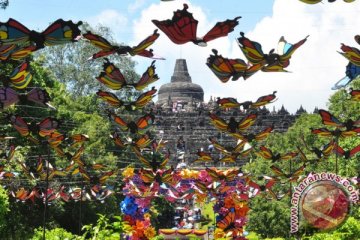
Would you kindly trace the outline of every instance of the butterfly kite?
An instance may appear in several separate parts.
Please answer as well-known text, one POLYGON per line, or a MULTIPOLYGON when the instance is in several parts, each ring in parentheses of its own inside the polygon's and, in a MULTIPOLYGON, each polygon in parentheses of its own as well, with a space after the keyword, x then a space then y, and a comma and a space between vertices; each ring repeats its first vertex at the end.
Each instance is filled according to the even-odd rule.
POLYGON ((221 55, 219 55, 217 50, 213 49, 212 52, 215 54, 210 56, 207 60, 206 64, 221 82, 225 83, 230 80, 235 81, 242 77, 246 80, 259 70, 261 69, 261 65, 257 65, 249 66, 244 60, 240 59, 231 59, 225 58, 221 55))
POLYGON ((357 146, 350 150, 345 150, 341 147, 339 145, 335 144, 334 148, 334 152, 338 155, 344 157, 344 159, 349 159, 351 158, 359 152, 360 152, 360 145, 357 146))
POLYGON ((284 69, 290 64, 290 59, 292 55, 295 51, 298 48, 306 42, 308 36, 295 44, 291 44, 286 41, 282 36, 278 43, 278 49, 277 53, 273 52, 276 50, 272 49, 267 55, 263 53, 261 45, 257 42, 251 40, 245 37, 243 32, 240 33, 241 36, 237 40, 240 48, 249 62, 253 65, 261 64, 261 70, 265 72, 288 72, 284 69))
MULTIPOLYGON (((324 0, 299 0, 299 1, 309 4, 316 4, 321 2, 324 0)), ((344 2, 349 3, 356 1, 354 0, 343 0, 344 2)), ((332 3, 336 1, 337 0, 328 0, 328 2, 332 3)))
POLYGON ((261 146, 258 152, 254 153, 257 155, 265 159, 270 160, 273 162, 275 162, 279 160, 289 160, 297 156, 299 154, 296 152, 291 152, 284 154, 277 153, 273 153, 271 150, 264 146, 261 146))
POLYGON ((4 109, 12 105, 20 102, 21 103, 33 102, 42 106, 47 107, 54 108, 48 103, 50 99, 49 95, 45 90, 38 88, 34 88, 29 92, 25 94, 19 94, 11 88, 7 87, 6 88, 0 87, 0 109, 4 109))
POLYGON ((33 30, 30 30, 19 22, 11 18, 6 22, 0 22, 0 43, 3 45, 15 45, 28 46, 34 44, 36 50, 43 48, 46 46, 50 46, 68 43, 72 42, 76 42, 78 37, 80 36, 80 31, 79 27, 83 22, 74 23, 71 21, 65 21, 61 19, 57 20, 41 33, 33 30))
POLYGON ((139 95, 135 101, 131 102, 125 102, 121 100, 114 94, 110 92, 107 92, 100 90, 96 93, 99 97, 113 107, 120 108, 122 108, 129 111, 132 111, 143 108, 153 99, 154 95, 157 91, 154 86, 152 89, 146 92, 139 95))
POLYGON ((288 173, 284 173, 284 171, 277 167, 273 165, 270 167, 273 172, 279 177, 288 179, 288 181, 292 182, 296 182, 299 178, 302 173, 304 172, 305 168, 305 164, 303 165, 294 171, 287 174, 288 173))
POLYGON ((32 74, 29 71, 30 63, 25 61, 26 62, 21 63, 18 67, 16 67, 8 77, 2 75, 0 76, 0 80, 5 87, 9 87, 11 84, 13 88, 19 89, 23 89, 27 87, 30 82, 32 78, 32 74))
POLYGON ((234 117, 230 117, 229 122, 226 122, 225 120, 213 113, 209 112, 209 116, 211 119, 211 123, 218 129, 225 132, 232 133, 243 132, 255 123, 257 116, 257 114, 251 114, 247 115, 240 120, 238 122, 234 117))
POLYGON ((238 24, 238 19, 242 17, 237 17, 232 20, 228 20, 221 22, 216 23, 214 27, 206 34, 201 38, 197 36, 197 27, 198 21, 192 17, 192 13, 187 12, 188 5, 184 3, 184 9, 175 11, 173 16, 171 20, 170 19, 161 21, 157 20, 152 20, 153 23, 168 36, 169 39, 176 44, 184 44, 188 42, 192 42, 197 45, 202 46, 206 46, 208 42, 217 38, 226 36, 233 31, 238 24))
POLYGON ((122 118, 111 112, 108 112, 108 114, 109 118, 119 125, 122 130, 125 131, 129 131, 130 133, 137 134, 141 134, 153 123, 154 119, 154 115, 150 113, 143 116, 138 119, 139 120, 133 121, 126 121, 122 118))
POLYGON ((136 83, 128 83, 119 69, 112 63, 107 59, 104 60, 106 61, 103 66, 103 70, 100 74, 96 79, 107 87, 113 90, 117 90, 121 89, 125 87, 133 87, 137 90, 142 90, 148 86, 150 84, 158 80, 159 80, 159 78, 157 74, 155 74, 155 62, 154 60, 151 64, 143 74, 139 81, 136 83))
POLYGON ((329 112, 325 110, 321 109, 320 108, 319 113, 322 119, 322 123, 325 125, 331 126, 339 128, 346 128, 346 130, 352 130, 357 128, 360 127, 360 120, 354 121, 351 119, 346 120, 348 121, 343 122, 341 121, 329 112))
MULTIPOLYGON (((137 55, 150 58, 155 58, 153 52, 152 54, 152 49, 148 50, 146 48, 153 44, 159 36, 156 29, 151 36, 149 36, 141 42, 136 46, 132 47, 126 45, 124 46, 112 45, 109 41, 102 37, 98 35, 92 33, 88 31, 86 34, 83 34, 83 37, 89 40, 91 44, 101 49, 100 51, 94 54, 90 59, 94 59, 110 55, 116 53, 120 55, 125 55, 129 54, 133 56, 137 55)), ((164 59, 162 58, 156 58, 158 59, 164 59)))
POLYGON ((28 56, 37 49, 35 45, 23 46, 19 46, 14 44, 10 45, 4 45, 0 43, 0 61, 17 60, 22 60, 28 56))
POLYGON ((346 67, 346 71, 345 72, 346 76, 338 81, 334 85, 331 89, 333 90, 337 90, 345 87, 349 84, 360 75, 360 65, 358 66, 354 64, 351 62, 350 61, 346 67))

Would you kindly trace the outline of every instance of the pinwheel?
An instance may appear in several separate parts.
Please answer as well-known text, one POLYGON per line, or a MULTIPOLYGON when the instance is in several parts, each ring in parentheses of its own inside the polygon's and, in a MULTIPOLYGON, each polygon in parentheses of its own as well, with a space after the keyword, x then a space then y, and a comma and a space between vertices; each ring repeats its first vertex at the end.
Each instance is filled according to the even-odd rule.
POLYGON ((346 67, 346 71, 345 72, 346 76, 335 83, 335 85, 330 89, 335 90, 337 90, 343 88, 344 88, 348 85, 355 79, 360 75, 360 66, 357 66, 351 62, 350 61, 346 67))
POLYGON ((360 127, 360 120, 354 121, 350 119, 344 122, 342 122, 337 118, 329 112, 325 110, 321 109, 320 108, 319 113, 322 119, 322 123, 325 125, 333 126, 339 128, 346 128, 347 131, 352 130, 358 128, 356 127, 360 127))
POLYGON ((249 62, 254 65, 261 64, 261 70, 265 72, 288 72, 284 69, 290 64, 290 59, 292 55, 295 51, 298 48, 306 42, 308 36, 295 44, 291 44, 286 41, 282 36, 278 43, 278 53, 274 53, 274 49, 270 50, 269 54, 264 54, 261 46, 258 42, 252 41, 245 37, 243 32, 240 33, 241 37, 237 39, 240 48, 249 62))
POLYGON ((37 50, 43 48, 46 46, 50 46, 68 43, 77 41, 77 39, 80 35, 80 31, 79 27, 83 22, 74 23, 71 21, 65 21, 61 19, 57 20, 41 33, 33 30, 32 31, 14 19, 10 18, 6 23, 0 23, 0 42, 4 45, 10 45, 14 44, 23 45, 27 46, 34 42, 37 50))
POLYGON ((350 99, 356 101, 360 101, 360 90, 357 89, 357 90, 350 88, 350 92, 348 93, 352 96, 351 97, 350 99))
POLYGON ((255 109, 259 108, 266 105, 270 103, 272 103, 276 101, 276 95, 277 91, 273 91, 273 93, 271 94, 259 97, 255 102, 249 101, 247 101, 239 103, 239 106, 242 106, 244 110, 255 109))
POLYGON ((138 96, 136 100, 132 102, 125 102, 121 100, 114 94, 110 92, 107 92, 100 90, 96 93, 99 97, 113 107, 120 108, 122 108, 129 111, 132 111, 143 108, 152 100, 157 90, 156 90, 154 86, 152 89, 138 96))
POLYGON ((172 19, 165 20, 161 21, 157 20, 152 20, 153 23, 168 36, 169 39, 176 44, 184 44, 188 42, 192 42, 197 45, 202 46, 206 46, 208 42, 217 38, 227 36, 238 24, 238 20, 242 17, 237 17, 232 20, 227 20, 223 22, 219 22, 206 34, 200 38, 197 35, 197 27, 198 21, 192 17, 192 13, 187 12, 188 5, 184 3, 184 9, 175 11, 172 19))
POLYGON ((32 74, 29 71, 30 63, 25 61, 13 70, 11 74, 8 77, 1 75, 0 78, 4 86, 7 87, 11 84, 14 88, 21 89, 23 89, 27 87, 30 82, 32 78, 32 74))
MULTIPOLYGON (((156 29, 153 34, 149 36, 141 42, 136 46, 132 47, 125 45, 124 46, 112 45, 109 41, 102 37, 98 35, 92 33, 88 31, 86 34, 83 34, 83 37, 89 40, 91 44, 101 49, 100 51, 94 54, 90 59, 94 59, 110 55, 116 53, 120 55, 125 55, 129 54, 133 56, 137 55, 150 58, 154 58, 152 51, 152 49, 148 50, 146 48, 153 44, 159 36, 156 29)), ((156 58, 159 59, 164 59, 162 58, 156 58)))
POLYGON ((305 168, 305 164, 303 164, 303 165, 294 171, 287 174, 285 173, 279 168, 273 165, 270 167, 273 172, 279 177, 288 179, 289 182, 295 182, 299 179, 300 175, 304 172, 305 168))
POLYGON ((126 131, 128 131, 133 134, 143 134, 144 131, 152 124, 154 120, 154 116, 152 113, 146 114, 138 119, 137 121, 130 121, 128 122, 123 119, 115 114, 111 112, 107 112, 110 119, 120 126, 121 130, 126 131))
POLYGON ((50 99, 49 95, 45 90, 37 88, 34 88, 29 92, 25 94, 19 94, 15 91, 12 89, 8 87, 4 88, 5 87, 0 87, 0 109, 3 109, 8 107, 13 104, 20 103, 18 102, 23 103, 32 102, 41 105, 45 107, 49 107, 55 109, 48 102, 50 99))
POLYGON ((225 58, 221 55, 219 55, 217 50, 213 49, 212 52, 216 55, 211 55, 207 60, 206 64, 221 82, 225 83, 230 80, 235 81, 242 77, 246 80, 263 67, 260 64, 256 65, 250 66, 241 59, 231 59, 225 58))
POLYGON ((260 148, 258 152, 255 152, 256 155, 268 160, 270 160, 273 162, 275 162, 279 160, 289 160, 297 156, 298 154, 298 152, 291 152, 283 154, 277 153, 273 153, 271 150, 264 146, 260 146, 260 148))
POLYGON ((345 159, 349 159, 351 158, 359 152, 360 152, 360 145, 357 146, 350 150, 345 150, 341 147, 339 145, 335 144, 334 149, 333 151, 338 155, 343 157, 345 159))
POLYGON ((103 66, 103 70, 100 74, 96 79, 100 82, 104 84, 105 86, 114 90, 118 90, 124 87, 133 87, 137 90, 142 90, 148 86, 150 84, 158 80, 159 78, 157 74, 155 74, 155 62, 154 60, 151 64, 143 74, 139 81, 136 83, 128 83, 119 69, 112 63, 107 59, 105 59, 106 61, 103 66))
POLYGON ((211 123, 218 129, 221 131, 231 133, 243 132, 244 131, 254 124, 257 117, 257 114, 251 114, 247 115, 240 120, 241 121, 236 121, 234 117, 230 117, 229 121, 227 124, 225 120, 213 113, 209 112, 209 115, 211 119, 211 123))

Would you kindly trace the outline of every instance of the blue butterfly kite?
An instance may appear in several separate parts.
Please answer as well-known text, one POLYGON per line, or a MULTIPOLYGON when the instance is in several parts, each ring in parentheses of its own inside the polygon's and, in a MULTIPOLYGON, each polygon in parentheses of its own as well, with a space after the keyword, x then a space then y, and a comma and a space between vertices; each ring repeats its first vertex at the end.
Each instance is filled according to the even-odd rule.
POLYGON ((346 71, 345 72, 346 76, 335 83, 335 85, 330 89, 334 90, 338 90, 338 89, 346 87, 348 84, 360 75, 360 66, 358 66, 350 62, 349 63, 346 67, 346 71))

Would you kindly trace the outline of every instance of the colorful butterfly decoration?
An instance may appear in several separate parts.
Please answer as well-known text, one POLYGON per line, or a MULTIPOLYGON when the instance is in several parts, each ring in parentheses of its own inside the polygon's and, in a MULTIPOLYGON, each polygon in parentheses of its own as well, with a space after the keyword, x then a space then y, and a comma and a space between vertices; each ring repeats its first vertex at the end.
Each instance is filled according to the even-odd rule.
POLYGON ((96 93, 100 98, 113 107, 120 108, 130 111, 132 111, 143 108, 155 97, 155 94, 157 91, 154 86, 152 89, 138 96, 136 100, 131 102, 125 102, 121 100, 114 94, 110 92, 107 92, 100 90, 96 93))
MULTIPOLYGON (((136 46, 132 47, 126 45, 124 46, 112 45, 109 41, 102 37, 98 35, 92 33, 88 31, 86 34, 83 34, 83 37, 89 40, 91 44, 101 49, 100 51, 94 54, 90 59, 94 59, 110 55, 116 53, 120 55, 125 55, 129 54, 133 56, 137 55, 150 58, 155 58, 151 50, 153 49, 147 50, 145 49, 152 45, 159 36, 156 29, 153 34, 149 36, 141 42, 136 46)), ((164 59, 162 58, 156 58, 157 59, 164 59)))
POLYGON ((153 23, 162 31, 167 35, 170 40, 176 44, 184 44, 188 42, 192 42, 197 45, 202 46, 206 46, 208 42, 217 38, 227 36, 238 24, 238 20, 242 17, 237 17, 232 20, 227 20, 223 22, 217 22, 215 26, 206 34, 200 39, 197 35, 197 27, 198 21, 192 17, 192 13, 187 12, 188 5, 184 3, 184 9, 175 11, 173 16, 171 20, 170 19, 161 21, 157 20, 152 20, 153 23))
POLYGON ((26 61, 22 63, 17 67, 16 67, 8 77, 1 75, 0 77, 1 81, 5 87, 9 87, 11 84, 14 88, 19 89, 23 89, 27 87, 30 82, 32 78, 32 74, 28 71, 30 66, 29 62, 26 61))
POLYGON ((133 148, 133 151, 138 158, 141 162, 146 167, 153 170, 155 172, 159 169, 164 169, 166 166, 170 158, 170 151, 168 151, 162 160, 158 160, 157 158, 159 157, 162 158, 157 153, 156 155, 155 150, 149 158, 151 158, 151 160, 148 160, 137 148, 133 148))
POLYGON ((215 127, 221 131, 231 133, 236 133, 245 131, 247 129, 255 123, 257 116, 257 114, 251 114, 247 115, 237 122, 234 117, 230 117, 228 124, 225 120, 213 113, 209 112, 209 117, 211 118, 211 122, 215 127))
POLYGON ((0 155, 0 159, 6 159, 7 162, 10 162, 13 158, 15 154, 16 147, 14 145, 10 145, 7 151, 6 152, 2 152, 0 155))
POLYGON ((352 130, 358 127, 360 127, 360 120, 354 121, 350 119, 344 122, 341 121, 329 112, 325 110, 321 109, 319 111, 322 121, 322 123, 325 125, 331 126, 339 128, 346 128, 346 130, 352 130))
POLYGON ((334 152, 338 155, 341 156, 345 159, 349 159, 351 158, 359 152, 360 152, 360 145, 357 146, 350 150, 345 150, 341 147, 339 145, 335 144, 334 148, 334 152))
POLYGON ((360 66, 360 50, 354 47, 351 47, 344 44, 342 44, 341 48, 342 52, 339 52, 339 53, 352 63, 357 66, 360 66))
POLYGON ((227 235, 230 234, 233 236, 236 236, 244 231, 242 227, 237 227, 237 225, 235 222, 236 218, 235 213, 235 209, 233 208, 231 208, 227 214, 227 215, 223 217, 223 218, 217 221, 216 226, 218 228, 222 229, 227 235))
POLYGON ((37 50, 45 47, 46 46, 50 46, 68 43, 72 42, 76 42, 78 37, 80 36, 80 31, 79 27, 83 22, 74 23, 71 21, 65 21, 61 19, 57 20, 41 33, 33 30, 32 31, 14 19, 10 18, 6 23, 0 23, 0 42, 4 45, 10 45, 15 44, 25 46, 27 46, 33 43, 35 44, 37 50))
POLYGON ((360 101, 360 91, 359 89, 355 89, 351 88, 348 90, 350 90, 349 93, 351 97, 350 98, 351 100, 356 101, 360 101))
POLYGON ((235 81, 242 77, 246 80, 259 70, 261 69, 261 65, 257 65, 249 66, 244 60, 240 59, 231 59, 225 58, 221 55, 219 55, 217 50, 213 49, 212 52, 215 54, 210 56, 207 60, 206 64, 221 82, 225 83, 230 80, 235 81))
POLYGON ((209 162, 213 161, 211 154, 207 152, 201 151, 199 148, 196 153, 196 155, 199 157, 192 162, 192 163, 203 162, 209 162))
POLYGON ((34 139, 30 134, 38 135, 42 137, 45 137, 51 135, 51 133, 55 132, 56 130, 59 126, 59 121, 54 118, 50 117, 44 118, 41 122, 37 123, 31 122, 32 123, 27 123, 23 118, 17 115, 10 115, 9 118, 10 122, 13 126, 20 134, 21 136, 29 138, 32 140, 34 139))
POLYGON ((350 62, 349 62, 347 66, 346 65, 346 70, 345 72, 346 76, 335 83, 335 85, 330 89, 334 90, 337 90, 341 88, 345 88, 348 85, 355 79, 360 75, 360 66, 358 66, 350 62))
POLYGON ((225 182, 233 181, 237 176, 240 172, 240 169, 234 169, 232 168, 222 171, 215 168, 205 168, 206 172, 210 175, 214 182, 215 181, 227 181, 225 182))
MULTIPOLYGON (((299 1, 309 4, 316 4, 321 2, 324 0, 299 0, 299 1)), ((356 1, 354 0, 343 0, 344 2, 349 3, 356 1)), ((337 0, 328 0, 329 3, 332 3, 336 1, 337 0)))
POLYGON ((326 128, 320 128, 316 129, 310 128, 311 132, 311 133, 316 134, 323 137, 332 137, 339 138, 339 137, 343 138, 357 136, 360 132, 360 127, 355 128, 350 130, 345 130, 343 131, 338 128, 337 128, 334 130, 330 130, 326 128))
POLYGON ((210 139, 210 140, 212 144, 213 144, 215 148, 225 155, 225 156, 221 158, 216 162, 231 163, 235 163, 239 156, 240 157, 244 157, 248 156, 252 149, 251 147, 246 149, 244 149, 246 142, 244 141, 239 142, 235 147, 228 146, 224 146, 220 144, 213 138, 210 139))
POLYGON ((273 153, 271 150, 264 146, 260 146, 259 151, 254 153, 256 154, 256 155, 268 160, 270 160, 273 162, 275 162, 281 160, 289 160, 297 156, 298 154, 298 152, 291 152, 283 154, 277 153, 273 153))
POLYGON ((34 88, 29 92, 25 94, 19 94, 15 91, 12 89, 8 87, 4 88, 5 87, 0 87, 0 109, 4 109, 12 105, 20 102, 25 104, 28 102, 32 102, 40 105, 45 107, 49 107, 55 109, 48 103, 50 99, 50 98, 49 94, 45 90, 38 88, 34 88))
POLYGON ((107 112, 110 119, 120 126, 121 130, 125 131, 129 131, 130 133, 137 134, 143 134, 146 130, 154 121, 155 116, 151 113, 145 115, 139 118, 138 120, 134 121, 130 121, 128 122, 123 119, 115 114, 111 112, 107 112))
POLYGON ((278 92, 274 90, 272 94, 265 95, 260 97, 254 102, 250 101, 246 101, 238 104, 245 110, 254 109, 255 109, 259 108, 268 104, 271 103, 275 102, 277 99, 276 100, 276 95, 274 95, 278 92))
POLYGON ((299 179, 300 175, 304 172, 306 166, 304 163, 303 165, 294 171, 290 173, 287 174, 285 173, 279 168, 273 165, 270 167, 273 172, 279 177, 288 179, 289 182, 295 182, 299 179))
POLYGON ((128 146, 130 146, 134 149, 135 147, 137 150, 142 149, 150 145, 151 142, 153 141, 148 134, 145 134, 137 138, 132 139, 132 138, 127 137, 125 142, 122 140, 118 132, 115 132, 110 135, 116 145, 121 148, 124 148, 128 146))
POLYGON ((266 139, 275 127, 271 126, 264 129, 264 130, 260 132, 255 134, 256 133, 251 133, 247 134, 243 133, 231 133, 230 135, 244 142, 248 142, 249 143, 255 140, 256 141, 258 142, 266 139))
POLYGON ((173 178, 173 174, 174 170, 171 168, 170 168, 166 170, 159 170, 155 171, 146 169, 141 169, 140 172, 140 177, 143 181, 144 183, 152 185, 157 182, 160 186, 163 183, 168 184, 172 184, 174 180, 173 178))
POLYGON ((138 91, 142 90, 152 83, 158 80, 159 80, 159 78, 157 74, 155 74, 155 62, 154 60, 151 64, 143 74, 139 81, 136 83, 128 83, 121 72, 113 63, 109 62, 109 60, 105 58, 105 62, 103 66, 103 70, 100 74, 96 79, 107 87, 113 90, 118 90, 124 87, 133 87, 138 91))
POLYGON ((2 45, 0 42, 0 61, 5 61, 14 60, 19 61, 17 60, 22 60, 30 55, 30 54, 36 50, 36 46, 35 45, 23 46, 19 46, 14 44, 10 45, 2 45))
POLYGON ((258 42, 252 41, 245 37, 243 32, 240 33, 241 37, 237 39, 240 48, 249 62, 254 65, 261 64, 261 70, 265 72, 288 72, 284 69, 290 64, 290 59, 292 55, 295 51, 298 48, 306 42, 308 36, 301 40, 295 44, 291 44, 286 41, 282 36, 278 43, 278 52, 274 54, 274 49, 270 50, 269 54, 264 54, 261 46, 258 42))
POLYGON ((277 197, 275 193, 273 192, 272 188, 277 181, 276 179, 268 176, 263 176, 258 178, 258 180, 265 180, 265 182, 264 184, 260 184, 254 181, 251 176, 249 177, 247 177, 245 182, 249 187, 254 189, 253 193, 252 191, 250 197, 254 197, 258 195, 258 194, 262 194, 269 193, 272 198, 277 199, 277 197))

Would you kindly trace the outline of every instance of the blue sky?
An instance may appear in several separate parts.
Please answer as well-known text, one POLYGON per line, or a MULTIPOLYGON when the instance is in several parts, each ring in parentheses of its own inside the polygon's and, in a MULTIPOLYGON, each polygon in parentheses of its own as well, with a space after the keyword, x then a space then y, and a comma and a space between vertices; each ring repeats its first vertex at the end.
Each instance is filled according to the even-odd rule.
MULTIPOLYGON (((205 101, 209 100, 210 96, 235 97, 240 101, 253 100, 277 90, 278 101, 269 106, 279 108, 283 105, 291 112, 296 111, 301 104, 310 112, 316 107, 325 108, 329 96, 333 93, 330 89, 335 82, 344 76, 346 61, 339 53, 341 42, 356 47, 353 36, 360 33, 360 19, 357 15, 360 11, 360 1, 349 4, 342 1, 313 5, 308 5, 296 0, 194 0, 163 2, 156 0, 65 0, 58 1, 50 0, 10 0, 10 6, 5 10, 0 10, 0 21, 6 21, 10 17, 19 21, 29 28, 41 31, 47 27, 49 23, 59 18, 76 21, 80 20, 87 21, 92 25, 100 23, 111 28, 117 41, 131 45, 135 45, 147 36, 151 34, 156 27, 151 23, 151 19, 165 20, 172 17, 173 11, 182 8, 183 3, 188 3, 189 7, 188 11, 193 13, 194 17, 199 20, 198 35, 203 35, 218 21, 241 16, 240 23, 228 37, 210 41, 207 48, 201 48, 190 43, 179 46, 174 44, 161 32, 159 38, 152 47, 157 55, 165 57, 166 61, 157 61, 156 66, 160 81, 155 84, 158 88, 162 84, 170 81, 176 58, 185 58, 188 64, 188 68, 193 81, 203 86, 205 93, 205 101), (288 69, 292 73, 257 73, 246 81, 240 80, 223 84, 215 77, 205 64, 207 58, 211 53, 211 48, 216 48, 224 57, 245 59, 235 41, 241 31, 245 32, 246 36, 261 43, 265 53, 276 46, 280 37, 284 36, 289 43, 294 43, 310 34, 308 41, 294 53, 288 69)), ((138 62, 137 70, 140 75, 152 61, 137 56, 132 59, 138 62)))

